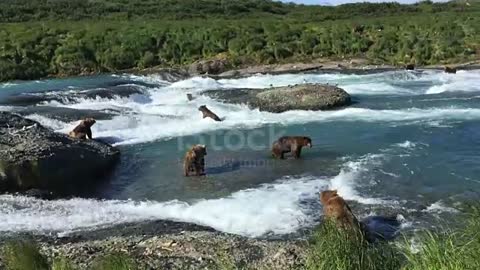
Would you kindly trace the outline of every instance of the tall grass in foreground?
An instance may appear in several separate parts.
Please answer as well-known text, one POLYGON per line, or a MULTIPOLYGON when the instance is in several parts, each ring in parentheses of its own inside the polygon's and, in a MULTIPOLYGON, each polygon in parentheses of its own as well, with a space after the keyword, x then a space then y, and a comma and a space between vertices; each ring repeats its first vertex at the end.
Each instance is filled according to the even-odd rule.
POLYGON ((40 253, 38 248, 33 242, 17 241, 8 243, 3 246, 1 254, 3 262, 7 270, 49 270, 50 268, 47 259, 40 253))
POLYGON ((58 257, 60 258, 56 258, 53 260, 51 269, 54 270, 74 270, 76 269, 73 265, 67 258, 63 257, 58 257))
POLYGON ((465 212, 468 217, 462 227, 441 231, 434 231, 424 230, 415 235, 416 246, 407 240, 399 240, 395 243, 381 243, 369 244, 362 238, 360 233, 354 233, 339 229, 332 223, 326 222, 319 226, 312 237, 306 262, 308 270, 420 270, 480 270, 480 206, 473 206, 465 212))
POLYGON ((134 270, 138 269, 136 265, 134 260, 127 255, 122 253, 114 253, 107 255, 104 257, 97 258, 94 262, 92 267, 90 268, 93 270, 134 270))
POLYGON ((349 231, 337 228, 335 224, 331 222, 323 222, 317 229, 312 237, 306 263, 307 269, 314 270, 379 270, 400 269, 400 261, 397 250, 392 246, 386 243, 376 244, 369 244, 359 231, 349 231))
POLYGON ((468 211, 469 217, 463 229, 455 230, 451 230, 436 233, 428 231, 423 232, 419 238, 418 247, 412 247, 408 245, 403 245, 403 252, 407 262, 404 268, 406 270, 480 270, 480 207, 472 207, 468 211))

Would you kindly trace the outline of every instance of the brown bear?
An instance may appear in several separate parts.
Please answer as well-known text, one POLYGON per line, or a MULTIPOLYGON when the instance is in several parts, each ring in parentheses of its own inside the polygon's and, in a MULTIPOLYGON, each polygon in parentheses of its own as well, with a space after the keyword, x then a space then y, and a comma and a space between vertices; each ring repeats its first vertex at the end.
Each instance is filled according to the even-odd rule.
POLYGON ((458 70, 454 67, 445 66, 444 68, 444 72, 446 73, 455 74, 457 71, 458 70))
POLYGON ((205 145, 196 144, 198 145, 191 146, 193 147, 185 153, 183 168, 184 166, 184 176, 188 177, 193 175, 196 176, 200 176, 205 175, 205 158, 203 157, 207 155, 206 149, 205 145))
POLYGON ((405 64, 405 69, 408 70, 414 70, 415 68, 415 64, 407 64, 406 66, 405 64))
POLYGON ((195 99, 191 93, 188 93, 186 94, 188 101, 191 101, 195 99))
POLYGON ((287 153, 292 152, 295 159, 301 158, 300 157, 302 147, 307 146, 310 148, 312 147, 312 141, 309 137, 297 136, 284 136, 275 141, 272 146, 272 154, 274 158, 284 159, 284 154, 287 153))
POLYGON ((84 139, 93 139, 92 134, 91 127, 97 122, 92 118, 86 118, 80 122, 80 124, 75 127, 69 134, 69 136, 73 138, 84 139))
POLYGON ((323 206, 324 217, 335 222, 338 226, 349 229, 363 230, 361 223, 358 220, 352 212, 351 209, 342 197, 338 195, 337 190, 327 190, 320 193, 320 200, 323 206))
POLYGON ((202 112, 203 116, 203 118, 209 117, 215 120, 216 121, 223 121, 218 116, 207 108, 206 105, 203 105, 199 107, 198 110, 202 112))

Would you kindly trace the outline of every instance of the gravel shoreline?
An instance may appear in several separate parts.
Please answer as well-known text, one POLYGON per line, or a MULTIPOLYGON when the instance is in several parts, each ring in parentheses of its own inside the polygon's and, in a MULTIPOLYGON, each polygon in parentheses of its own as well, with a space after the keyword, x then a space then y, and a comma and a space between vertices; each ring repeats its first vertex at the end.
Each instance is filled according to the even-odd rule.
MULTIPOLYGON (((187 223, 166 221, 149 222, 126 224, 91 231, 77 232, 61 237, 54 235, 13 234, 0 236, 0 245, 9 241, 26 240, 36 242, 42 254, 50 260, 60 257, 68 258, 78 269, 88 269, 97 258, 114 253, 122 253, 132 258, 141 269, 224 269, 228 266, 237 269, 304 269, 307 246, 306 240, 296 239, 272 240, 251 238, 218 232, 210 228, 187 223)), ((0 269, 3 269, 2 264, 0 259, 0 269)))

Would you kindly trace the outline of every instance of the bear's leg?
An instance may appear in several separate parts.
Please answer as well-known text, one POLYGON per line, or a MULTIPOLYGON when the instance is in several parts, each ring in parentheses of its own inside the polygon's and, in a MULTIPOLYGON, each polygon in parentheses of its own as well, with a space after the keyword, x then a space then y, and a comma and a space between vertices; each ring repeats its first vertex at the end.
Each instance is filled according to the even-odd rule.
POLYGON ((195 169, 195 175, 197 176, 201 176, 202 174, 202 167, 200 161, 196 161, 195 164, 194 171, 195 169))
POLYGON ((186 177, 190 176, 191 166, 192 165, 188 162, 187 161, 184 165, 184 176, 186 176, 186 177))
POLYGON ((199 167, 199 173, 200 171, 199 175, 202 176, 206 174, 205 171, 205 161, 203 158, 200 162, 199 167))
POLYGON ((273 147, 272 151, 272 155, 274 158, 281 159, 283 158, 283 151, 279 150, 277 147, 273 147))
POLYGON ((292 152, 295 159, 299 159, 301 154, 301 150, 302 148, 298 146, 294 146, 293 148, 292 146, 292 152))

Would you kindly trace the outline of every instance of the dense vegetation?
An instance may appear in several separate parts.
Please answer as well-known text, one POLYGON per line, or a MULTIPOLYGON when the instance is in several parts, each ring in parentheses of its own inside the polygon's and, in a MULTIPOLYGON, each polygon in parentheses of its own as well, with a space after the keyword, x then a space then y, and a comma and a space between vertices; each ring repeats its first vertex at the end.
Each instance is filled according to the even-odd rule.
POLYGON ((375 63, 386 63, 400 65, 407 63, 422 65, 461 62, 480 58, 480 2, 467 4, 463 2, 435 3, 428 2, 412 5, 403 5, 391 3, 375 4, 351 4, 335 7, 307 6, 281 3, 268 0, 107 0, 1 0, 0 5, 0 81, 19 79, 31 79, 52 75, 73 75, 157 66, 182 66, 199 60, 220 57, 229 59, 233 65, 241 65, 301 61, 310 61, 316 58, 340 59, 356 57, 366 58, 375 63))

